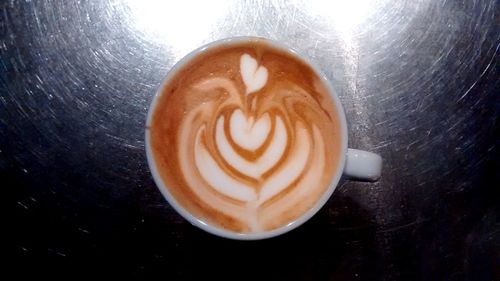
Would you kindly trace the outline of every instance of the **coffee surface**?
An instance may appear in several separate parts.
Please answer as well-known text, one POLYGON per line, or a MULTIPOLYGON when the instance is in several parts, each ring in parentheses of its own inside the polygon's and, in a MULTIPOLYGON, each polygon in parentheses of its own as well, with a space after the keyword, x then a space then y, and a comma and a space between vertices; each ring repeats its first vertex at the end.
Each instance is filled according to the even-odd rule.
POLYGON ((341 134, 337 111, 323 82, 307 64, 292 54, 276 48, 263 41, 257 40, 211 48, 197 55, 179 69, 164 85, 158 97, 148 129, 152 154, 161 178, 176 201, 196 217, 205 222, 234 232, 247 233, 273 230, 292 222, 310 209, 326 191, 339 164, 341 149, 341 134))

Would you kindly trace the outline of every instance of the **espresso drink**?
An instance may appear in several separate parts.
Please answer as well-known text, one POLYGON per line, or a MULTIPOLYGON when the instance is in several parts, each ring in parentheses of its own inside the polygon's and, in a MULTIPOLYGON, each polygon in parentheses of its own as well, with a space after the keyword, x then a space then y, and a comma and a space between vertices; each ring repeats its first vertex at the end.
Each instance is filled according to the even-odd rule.
POLYGON ((213 47, 197 55, 179 69, 164 86, 157 100, 149 127, 151 151, 160 176, 176 201, 198 219, 233 232, 246 233, 267 231, 281 227, 295 220, 313 207, 326 190, 339 164, 341 149, 341 134, 337 111, 323 82, 307 64, 293 54, 274 47, 264 41, 256 40, 213 47))

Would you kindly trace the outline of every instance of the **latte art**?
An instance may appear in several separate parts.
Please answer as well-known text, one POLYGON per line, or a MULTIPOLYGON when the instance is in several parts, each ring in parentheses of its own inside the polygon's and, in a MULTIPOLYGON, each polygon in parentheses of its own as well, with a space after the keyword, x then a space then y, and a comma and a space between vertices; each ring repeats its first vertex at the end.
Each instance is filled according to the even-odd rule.
POLYGON ((240 61, 240 72, 244 83, 246 87, 246 93, 249 94, 253 92, 257 91, 263 87, 267 83, 268 73, 267 68, 257 65, 257 61, 248 54, 242 54, 240 61))
POLYGON ((272 49, 263 48, 261 56, 253 49, 246 50, 240 47, 215 53, 194 63, 190 69, 198 69, 197 73, 186 73, 164 89, 165 97, 157 106, 151 128, 152 145, 155 150, 155 160, 159 165, 161 174, 174 197, 186 208, 203 220, 237 232, 256 232, 274 229, 291 222, 309 209, 327 189, 329 180, 337 164, 339 144, 335 143, 338 126, 333 106, 319 80, 312 71, 291 58, 272 49), (284 72, 290 66, 293 70, 290 75, 284 72), (290 61, 283 65, 283 58, 290 61))

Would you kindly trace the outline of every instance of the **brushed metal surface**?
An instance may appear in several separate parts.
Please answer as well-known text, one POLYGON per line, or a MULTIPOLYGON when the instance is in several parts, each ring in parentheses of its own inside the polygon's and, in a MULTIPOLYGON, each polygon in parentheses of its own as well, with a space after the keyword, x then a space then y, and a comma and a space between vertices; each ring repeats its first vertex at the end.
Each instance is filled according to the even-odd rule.
POLYGON ((243 274, 247 278, 273 276, 287 279, 336 280, 500 280, 500 195, 499 118, 500 112, 498 56, 500 43, 499 2, 494 0, 399 0, 303 1, 151 1, 116 0, 104 1, 48 0, 4 1, 0 5, 0 153, 1 189, 8 199, 11 222, 6 228, 14 234, 12 253, 18 266, 43 264, 44 271, 51 273, 85 269, 84 273, 102 272, 137 277, 152 276, 158 272, 176 279, 243 274), (290 46, 318 65, 332 82, 344 105, 349 123, 350 147, 379 152, 385 160, 382 178, 377 184, 344 181, 327 204, 314 219, 293 232, 278 238, 254 243, 235 242, 211 236, 189 225, 169 207, 154 185, 145 160, 143 130, 147 108, 162 79, 177 60, 201 44, 236 35, 251 35, 271 38, 290 46))

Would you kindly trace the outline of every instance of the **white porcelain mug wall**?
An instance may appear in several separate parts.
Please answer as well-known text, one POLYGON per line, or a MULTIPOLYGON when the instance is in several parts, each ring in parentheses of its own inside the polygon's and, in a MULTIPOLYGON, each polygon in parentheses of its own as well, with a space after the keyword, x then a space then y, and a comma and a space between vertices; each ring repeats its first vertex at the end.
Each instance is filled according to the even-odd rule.
POLYGON ((168 202, 175 210, 192 224, 210 233, 226 238, 244 240, 255 240, 269 238, 283 234, 299 226, 308 220, 321 209, 330 197, 337 186, 342 175, 345 175, 354 180, 375 181, 381 176, 382 158, 377 154, 361 150, 347 148, 348 138, 346 117, 341 103, 338 97, 333 90, 329 81, 316 66, 293 50, 277 42, 268 39, 251 37, 234 37, 213 42, 199 48, 193 51, 178 62, 170 71, 159 88, 150 106, 147 117, 146 128, 149 128, 152 120, 152 116, 159 96, 164 87, 177 72, 184 65, 208 49, 217 48, 218 46, 254 40, 263 40, 275 47, 293 54, 309 64, 327 87, 332 100, 338 112, 338 117, 340 122, 341 136, 340 136, 342 152, 337 170, 332 177, 328 188, 314 206, 297 219, 286 225, 275 230, 253 233, 235 233, 207 223, 197 218, 176 201, 163 181, 160 176, 151 149, 149 130, 146 130, 145 137, 145 144, 148 163, 155 182, 161 192, 168 202))

